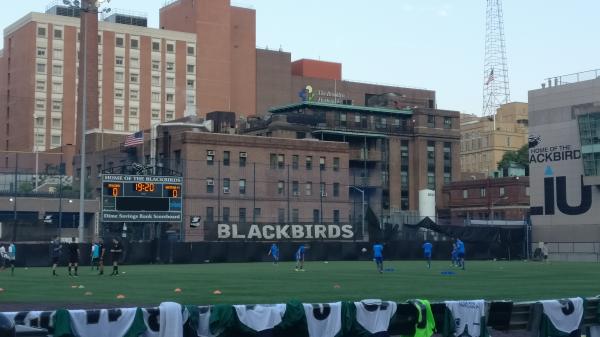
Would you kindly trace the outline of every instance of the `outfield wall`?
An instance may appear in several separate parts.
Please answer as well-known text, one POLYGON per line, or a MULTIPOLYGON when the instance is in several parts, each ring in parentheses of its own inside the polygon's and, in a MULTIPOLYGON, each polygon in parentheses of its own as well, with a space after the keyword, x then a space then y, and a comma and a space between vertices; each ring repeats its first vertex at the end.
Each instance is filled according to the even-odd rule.
MULTIPOLYGON (((272 260, 267 254, 271 243, 265 242, 173 242, 165 240, 139 243, 124 242, 124 252, 121 263, 130 264, 171 263, 182 264, 193 263, 258 262, 266 262, 272 260)), ((356 242, 309 242, 305 257, 307 261, 342 260, 370 260, 372 256, 371 244, 356 242), (367 252, 362 254, 362 248, 366 248, 367 252)), ((516 244, 509 248, 487 243, 466 243, 467 259, 523 259, 523 248, 520 244, 516 244)), ((49 244, 17 244, 17 266, 41 267, 51 265, 49 244)), ((421 241, 396 241, 385 244, 384 255, 387 260, 413 260, 422 258, 421 241)), ((434 242, 433 258, 439 260, 450 260, 452 245, 450 241, 434 242)), ((296 242, 279 242, 281 261, 290 261, 294 259, 294 254, 300 243, 296 242)), ((80 264, 86 265, 90 263, 91 244, 80 244, 81 253, 80 264)), ((61 265, 65 265, 68 257, 64 249, 61 258, 61 265)), ((107 247, 107 257, 105 264, 112 263, 107 247)))

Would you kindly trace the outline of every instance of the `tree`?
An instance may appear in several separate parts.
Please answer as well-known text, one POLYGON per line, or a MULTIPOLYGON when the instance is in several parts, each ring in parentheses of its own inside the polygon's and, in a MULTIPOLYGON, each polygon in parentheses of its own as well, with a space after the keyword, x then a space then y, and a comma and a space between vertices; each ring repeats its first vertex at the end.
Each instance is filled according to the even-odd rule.
POLYGON ((497 167, 500 170, 507 168, 512 164, 516 164, 524 167, 527 169, 529 166, 529 161, 528 144, 524 144, 519 150, 515 151, 506 151, 503 156, 501 160, 498 162, 497 167))

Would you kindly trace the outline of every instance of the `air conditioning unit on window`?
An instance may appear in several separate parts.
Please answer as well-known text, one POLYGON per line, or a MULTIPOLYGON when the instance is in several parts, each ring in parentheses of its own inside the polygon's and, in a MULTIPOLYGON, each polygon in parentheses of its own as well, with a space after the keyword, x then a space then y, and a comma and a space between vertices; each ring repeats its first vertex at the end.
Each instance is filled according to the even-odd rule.
POLYGON ((321 196, 323 197, 327 197, 327 193, 325 192, 321 192, 321 196))
POLYGON ((247 153, 245 152, 240 152, 240 158, 246 158, 247 157, 247 153))
POLYGON ((212 180, 207 180, 207 185, 212 186, 214 185, 214 181, 212 180))
POLYGON ((294 193, 293 191, 293 196, 298 196, 299 194, 299 192, 295 191, 294 193))
POLYGON ((230 192, 229 187, 223 187, 223 193, 228 194, 230 192))
POLYGON ((215 153, 214 150, 208 150, 207 153, 208 156, 214 156, 215 153))

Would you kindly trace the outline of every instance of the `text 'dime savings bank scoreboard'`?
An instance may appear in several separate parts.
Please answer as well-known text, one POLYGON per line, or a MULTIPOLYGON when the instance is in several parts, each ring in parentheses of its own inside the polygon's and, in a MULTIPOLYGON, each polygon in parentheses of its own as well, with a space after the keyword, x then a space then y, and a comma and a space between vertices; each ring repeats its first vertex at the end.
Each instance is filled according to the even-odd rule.
POLYGON ((102 174, 102 211, 101 218, 103 222, 182 222, 182 177, 176 177, 109 174, 102 174))

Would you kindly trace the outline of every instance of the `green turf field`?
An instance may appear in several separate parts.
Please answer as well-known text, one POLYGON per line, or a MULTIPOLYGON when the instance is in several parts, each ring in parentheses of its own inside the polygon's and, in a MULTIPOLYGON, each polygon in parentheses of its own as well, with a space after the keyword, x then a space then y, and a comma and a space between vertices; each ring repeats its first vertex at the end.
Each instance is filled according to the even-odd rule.
MULTIPOLYGON (((122 266, 121 270, 126 273, 116 277, 96 275, 89 266, 79 268, 79 278, 68 278, 65 266, 59 270, 60 276, 52 278, 50 268, 18 268, 13 278, 8 270, 0 272, 0 305, 12 303, 30 303, 33 310, 37 304, 58 304, 71 303, 71 307, 81 304, 98 303, 114 306, 120 303, 131 305, 156 305, 163 301, 174 301, 184 304, 251 303, 270 303, 283 302, 294 299, 306 302, 321 302, 375 298, 400 301, 413 298, 423 298, 432 300, 476 298, 526 300, 575 296, 594 296, 600 294, 600 265, 593 263, 576 263, 496 262, 488 261, 468 262, 466 271, 450 267, 448 262, 434 261, 431 271, 427 269, 423 261, 387 261, 384 267, 395 269, 381 274, 376 273, 374 262, 356 262, 306 262, 306 272, 295 272, 292 263, 285 262, 275 266, 269 263, 122 266), (453 275, 441 275, 442 270, 457 273, 453 275), (125 299, 116 299, 117 294, 125 294, 125 299), (217 289, 221 291, 220 296, 212 293, 217 289), (174 288, 181 288, 181 293, 175 293, 174 288), (85 288, 72 288, 81 285, 85 288)), ((112 272, 109 266, 106 273, 112 272)))

